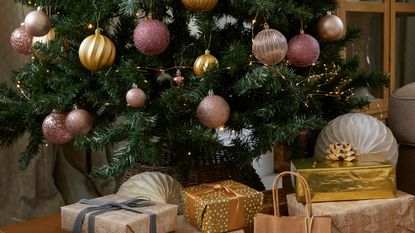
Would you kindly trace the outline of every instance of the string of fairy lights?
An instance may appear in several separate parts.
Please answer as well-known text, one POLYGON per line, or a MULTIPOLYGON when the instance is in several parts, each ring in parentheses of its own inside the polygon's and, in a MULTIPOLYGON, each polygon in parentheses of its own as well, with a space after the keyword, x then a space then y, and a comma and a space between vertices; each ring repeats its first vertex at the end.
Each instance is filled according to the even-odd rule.
MULTIPOLYGON (((334 63, 330 65, 326 64, 322 64, 325 71, 321 73, 314 73, 313 70, 317 64, 313 63, 310 68, 309 75, 295 84, 297 86, 316 81, 321 82, 313 92, 306 95, 305 101, 303 101, 305 107, 309 107, 310 100, 315 96, 322 96, 348 100, 354 95, 354 89, 350 88, 343 90, 342 88, 352 81, 351 79, 344 79, 340 81, 341 85, 334 87, 334 90, 326 92, 321 90, 321 88, 331 83, 338 75, 341 68, 334 63)), ((161 74, 166 73, 172 70, 189 69, 193 69, 193 67, 180 64, 166 68, 161 68, 147 67, 138 65, 134 68, 137 70, 148 70, 160 72, 161 74)), ((21 94, 28 100, 31 101, 30 97, 26 93, 21 82, 17 80, 16 86, 21 94)), ((258 65, 269 67, 255 60, 253 55, 251 53, 247 62, 249 66, 258 65)), ((257 22, 257 15, 251 22, 252 42, 254 39, 255 34, 254 29, 257 22)), ((277 66, 273 66, 281 79, 287 82, 286 78, 280 71, 277 66)), ((93 23, 87 23, 86 28, 93 31, 97 26, 93 23)), ((219 68, 211 71, 214 72, 220 72, 224 70, 229 70, 232 68, 228 66, 228 67, 219 68)), ((285 67, 289 67, 290 63, 285 59, 282 63, 285 67)), ((380 117, 383 117, 382 112, 383 112, 379 103, 377 106, 380 113, 380 117)), ((33 6, 38 6, 30 0, 26 4, 33 6)), ((109 102, 104 102, 104 108, 113 104, 109 102)), ((139 17, 142 13, 137 12, 136 16, 139 17)), ((150 82, 146 79, 143 82, 147 84, 150 82)), ((218 129, 222 131, 226 128, 222 127, 218 129)), ((190 150, 187 155, 191 155, 190 150)), ((52 13, 50 9, 48 13, 52 13)), ((36 59, 33 55, 32 59, 36 59)), ((203 81, 203 77, 199 80, 203 81)), ((209 45, 211 40, 209 39, 209 45)))

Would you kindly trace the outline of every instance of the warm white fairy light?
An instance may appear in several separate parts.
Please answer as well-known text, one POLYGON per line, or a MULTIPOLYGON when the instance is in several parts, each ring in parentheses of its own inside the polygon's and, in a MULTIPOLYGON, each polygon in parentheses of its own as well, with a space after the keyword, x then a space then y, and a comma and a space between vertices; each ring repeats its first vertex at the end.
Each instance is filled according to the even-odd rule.
POLYGON ((17 87, 22 95, 28 100, 29 100, 31 99, 27 96, 22 87, 20 84, 20 81, 17 81, 16 87, 17 87))

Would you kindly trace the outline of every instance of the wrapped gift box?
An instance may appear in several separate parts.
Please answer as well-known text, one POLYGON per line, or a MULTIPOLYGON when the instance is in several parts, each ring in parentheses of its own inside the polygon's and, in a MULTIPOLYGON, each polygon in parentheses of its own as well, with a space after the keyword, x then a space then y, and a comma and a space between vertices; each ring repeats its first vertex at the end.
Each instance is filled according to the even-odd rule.
MULTIPOLYGON (((312 202, 338 201, 347 200, 359 200, 370 199, 391 198, 395 197, 396 187, 396 180, 395 167, 392 163, 386 162, 366 161, 346 162, 322 160, 318 160, 311 158, 306 159, 299 159, 293 161, 294 170, 303 176, 308 181, 312 196, 312 202)), ((296 196, 300 202, 305 202, 304 189, 296 180, 296 196)))
MULTIPOLYGON (((396 198, 387 199, 369 200, 331 202, 313 203, 313 215, 318 216, 331 216, 332 226, 332 233, 392 233, 400 233, 415 232, 415 196, 399 191, 396 192, 396 198)), ((296 198, 294 194, 289 194, 287 197, 289 216, 304 216, 306 213, 304 204, 297 202, 296 198)))
POLYGON ((256 213, 260 211, 262 207, 263 195, 262 193, 234 181, 229 180, 220 182, 189 187, 183 190, 183 201, 185 208, 185 219, 192 224, 204 232, 214 233, 219 232, 225 232, 243 228, 253 225, 253 219, 256 213))
MULTIPOLYGON (((146 214, 141 214, 123 209, 121 210, 116 210, 110 211, 97 215, 95 221, 95 232, 100 233, 149 233, 150 231, 150 217, 146 214)), ((152 213, 156 214, 156 233, 165 233, 173 231, 176 229, 177 217, 177 206, 163 203, 154 203, 154 205, 136 208, 133 208, 141 212, 152 213)), ((78 214, 85 209, 93 206, 80 203, 76 203, 68 206, 61 207, 61 218, 62 228, 68 231, 72 231, 75 223, 75 220, 78 214)), ((102 202, 109 202, 120 203, 128 200, 128 198, 116 195, 111 195, 93 199, 102 202)), ((82 232, 87 232, 87 225, 91 213, 87 213, 84 219, 82 227, 82 232)))

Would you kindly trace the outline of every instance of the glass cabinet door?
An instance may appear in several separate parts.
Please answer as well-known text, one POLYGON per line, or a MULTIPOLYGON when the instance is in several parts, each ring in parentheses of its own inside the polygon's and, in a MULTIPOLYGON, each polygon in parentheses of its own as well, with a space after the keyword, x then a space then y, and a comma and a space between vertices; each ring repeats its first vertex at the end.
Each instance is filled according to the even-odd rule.
POLYGON ((391 3, 391 38, 392 36, 391 45, 391 54, 392 58, 395 58, 391 64, 391 74, 393 77, 394 81, 391 85, 391 89, 394 90, 410 83, 415 82, 415 46, 413 45, 415 40, 415 0, 399 0, 391 3))
MULTIPOLYGON (((356 40, 346 48, 345 54, 347 58, 357 56, 360 63, 360 67, 369 71, 390 73, 390 36, 390 28, 389 1, 381 0, 339 0, 339 8, 338 13, 345 23, 347 27, 360 27, 363 33, 361 38, 356 40)), ((367 99, 371 101, 370 106, 362 112, 373 115, 381 119, 386 118, 387 114, 389 94, 389 89, 371 89, 363 88, 355 91, 355 97, 367 99)))
MULTIPOLYGON (((347 57, 357 56, 360 62, 361 69, 362 68, 369 71, 383 72, 383 42, 384 26, 383 28, 384 17, 383 13, 347 12, 346 15, 346 24, 350 27, 358 27, 362 29, 363 33, 362 37, 354 41, 346 50, 347 57)), ((355 97, 368 99, 370 100, 383 98, 383 94, 382 90, 369 90, 366 89, 362 90, 355 91, 355 97)))

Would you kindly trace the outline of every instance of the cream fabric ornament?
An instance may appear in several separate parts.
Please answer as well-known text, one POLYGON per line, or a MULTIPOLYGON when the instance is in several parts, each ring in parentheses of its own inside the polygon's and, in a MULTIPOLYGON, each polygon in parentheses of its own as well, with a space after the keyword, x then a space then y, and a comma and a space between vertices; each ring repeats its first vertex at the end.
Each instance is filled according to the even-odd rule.
POLYGON ((182 197, 182 187, 179 182, 174 179, 170 176, 159 172, 143 172, 130 178, 124 183, 121 186, 117 194, 120 195, 133 198, 140 196, 146 197, 151 199, 151 201, 171 204, 178 205, 178 210, 179 214, 183 214, 182 197))

